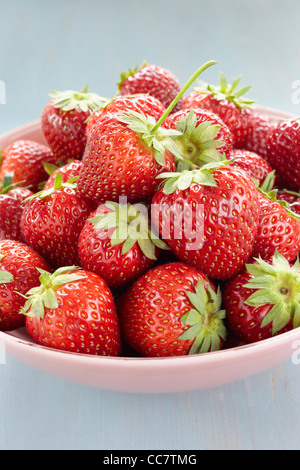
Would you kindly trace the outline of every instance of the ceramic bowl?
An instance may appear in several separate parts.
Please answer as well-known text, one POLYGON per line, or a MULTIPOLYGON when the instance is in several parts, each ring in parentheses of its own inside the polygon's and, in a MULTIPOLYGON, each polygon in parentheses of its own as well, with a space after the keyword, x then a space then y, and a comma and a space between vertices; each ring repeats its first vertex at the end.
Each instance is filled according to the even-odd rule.
MULTIPOLYGON (((86 386, 115 391, 133 393, 167 393, 197 390, 215 387, 242 379, 269 369, 279 363, 287 360, 298 361, 298 352, 300 358, 300 328, 250 345, 244 345, 220 351, 191 356, 163 358, 109 357, 99 357, 65 352, 37 345, 31 340, 24 327, 10 332, 0 332, 0 359, 3 364, 7 355, 35 369, 56 377, 86 386)), ((0 149, 15 140, 25 138, 45 143, 40 126, 40 122, 36 121, 14 130, 0 137, 0 149)), ((264 113, 275 119, 290 119, 290 115, 268 108, 259 108, 259 111, 264 113)))

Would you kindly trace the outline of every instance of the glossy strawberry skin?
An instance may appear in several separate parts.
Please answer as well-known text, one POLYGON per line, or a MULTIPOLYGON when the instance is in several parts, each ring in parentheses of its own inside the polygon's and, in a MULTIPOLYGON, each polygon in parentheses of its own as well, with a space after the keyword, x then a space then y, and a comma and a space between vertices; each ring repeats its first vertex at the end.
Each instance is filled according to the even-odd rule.
POLYGON ((253 129, 245 143, 245 149, 249 150, 259 155, 265 159, 267 158, 267 144, 269 136, 271 132, 275 127, 276 123, 267 116, 258 112, 252 111, 249 117, 249 126, 253 129))
POLYGON ((246 108, 241 109, 232 102, 227 100, 222 100, 220 101, 214 98, 212 94, 193 91, 183 100, 182 109, 187 109, 194 108, 192 109, 202 108, 206 109, 218 115, 231 131, 232 135, 233 148, 240 148, 244 147, 246 142, 250 137, 253 129, 249 125, 249 116, 251 115, 251 111, 246 108))
POLYGON ((20 225, 21 217, 24 207, 23 201, 28 197, 32 196, 34 194, 29 189, 23 188, 16 188, 11 190, 7 193, 0 194, 0 240, 8 239, 13 240, 20 241, 24 241, 22 235, 20 225))
POLYGON ((231 158, 235 160, 229 165, 233 167, 239 168, 247 172, 251 178, 255 179, 260 186, 263 183, 265 179, 273 170, 269 163, 262 157, 256 153, 248 150, 242 149, 234 149, 231 154, 231 158))
POLYGON ((54 187, 55 178, 56 178, 58 172, 61 174, 62 178, 62 182, 65 183, 71 179, 79 176, 79 173, 81 168, 82 162, 81 160, 77 160, 75 159, 56 169, 48 178, 45 184, 43 189, 45 190, 54 187))
POLYGON ((70 282, 56 289, 55 293, 58 303, 58 309, 45 308, 45 315, 42 320, 35 317, 26 316, 26 327, 33 340, 40 345, 71 352, 95 355, 118 356, 121 350, 119 323, 112 294, 104 280, 95 274, 83 270, 72 272, 86 277, 78 281, 70 282))
MULTIPOLYGON (((107 283, 110 288, 118 288, 127 285, 152 267, 155 261, 145 256, 136 242, 126 254, 122 254, 123 243, 115 246, 111 245, 111 238, 115 228, 106 230, 100 229, 95 229, 94 225, 89 219, 102 213, 111 212, 104 206, 99 206, 95 211, 90 214, 89 218, 85 223, 79 236, 78 247, 81 265, 85 269, 99 274, 107 283)), ((156 249, 156 255, 158 255, 158 249, 156 249)))
POLYGON ((72 265, 78 265, 80 261, 77 247, 79 235, 85 221, 92 210, 91 204, 80 196, 74 189, 68 188, 56 189, 50 196, 42 199, 36 198, 27 203, 22 214, 21 221, 21 230, 25 242, 39 253, 54 267, 58 267, 72 265))
POLYGON ((94 127, 89 137, 82 162, 82 167, 77 181, 78 191, 87 198, 95 201, 99 204, 109 201, 114 201, 118 202, 120 197, 126 196, 129 203, 139 202, 143 200, 149 200, 153 195, 157 185, 156 176, 163 172, 175 170, 174 156, 166 149, 165 156, 166 167, 159 165, 155 160, 153 153, 140 139, 139 135, 117 119, 117 115, 109 114, 102 117, 94 127))
MULTIPOLYGON (((130 95, 142 93, 147 93, 156 98, 167 108, 169 105, 180 91, 181 87, 177 78, 172 72, 158 65, 148 65, 142 67, 133 74, 128 76, 122 83, 120 86, 120 95, 130 95)), ((180 109, 181 103, 181 99, 173 110, 174 112, 180 109)))
POLYGON ((277 173, 281 181, 283 187, 296 191, 300 191, 300 119, 293 119, 279 122, 271 132, 268 139, 267 146, 267 160, 277 173))
POLYGON ((293 261, 296 257, 300 249, 300 223, 295 217, 291 217, 281 205, 278 201, 269 200, 265 195, 259 193, 259 203, 261 210, 260 217, 253 247, 252 256, 257 257, 260 255, 263 259, 267 259, 274 254, 276 248, 288 261, 293 261))
POLYGON ((14 172, 13 183, 21 183, 22 187, 27 187, 35 193, 38 189, 39 183, 43 182, 47 177, 47 174, 43 166, 43 162, 55 164, 57 162, 56 158, 49 147, 45 145, 29 140, 16 140, 5 148, 2 153, 2 162, 0 172, 0 180, 1 182, 7 173, 14 172))
MULTIPOLYGON (((213 125, 221 126, 216 136, 216 140, 220 140, 224 144, 217 148, 220 154, 224 154, 224 158, 230 158, 233 146, 232 143, 232 136, 231 132, 225 123, 221 119, 218 115, 204 109, 194 109, 197 119, 197 126, 203 122, 209 121, 213 125)), ((178 121, 181 116, 187 117, 191 109, 187 109, 183 110, 180 110, 175 113, 169 115, 163 123, 163 127, 170 129, 176 129, 178 121)))
POLYGON ((81 159, 83 155, 86 142, 86 122, 92 111, 83 111, 78 107, 69 111, 65 111, 58 107, 54 106, 50 100, 42 111, 41 122, 42 130, 47 142, 53 153, 57 162, 66 162, 70 159, 81 159))
POLYGON ((0 330, 3 331, 13 330, 25 325, 25 316, 19 312, 25 301, 23 296, 32 288, 40 285, 39 278, 40 274, 37 268, 47 270, 51 269, 44 259, 35 251, 23 243, 15 240, 0 240, 0 256, 1 254, 0 267, 1 271, 6 271, 13 275, 14 279, 11 283, 0 283, 0 330))
POLYGON ((106 105, 103 109, 97 110, 91 115, 87 122, 86 132, 87 138, 90 133, 93 126, 99 119, 99 117, 109 113, 123 113, 126 111, 130 111, 141 112, 147 116, 151 116, 158 120, 165 110, 165 108, 159 100, 152 96, 148 94, 143 93, 139 93, 139 94, 127 96, 120 96, 118 95, 106 105))
POLYGON ((164 194, 162 187, 153 196, 151 212, 153 224, 163 240, 167 243, 172 251, 178 259, 199 269, 212 279, 227 279, 240 270, 251 254, 258 223, 260 211, 257 190, 254 183, 243 170, 224 166, 212 172, 218 187, 200 185, 193 182, 187 190, 177 190, 170 195, 164 194), (182 217, 183 208, 186 214, 189 210, 190 215, 187 220, 182 217), (203 235, 198 242, 195 238, 195 234, 200 234, 203 227, 203 235), (167 233, 166 227, 162 224, 167 224, 167 233))
MULTIPOLYGON (((272 330, 272 323, 261 327, 261 323, 264 318, 271 309, 272 305, 268 304, 261 306, 250 306, 245 303, 249 296, 255 292, 255 289, 244 286, 252 277, 244 266, 240 272, 225 283, 222 290, 222 297, 224 306, 226 310, 226 321, 228 329, 237 338, 244 343, 248 344, 273 337, 272 330)), ((275 334, 277 335, 293 329, 292 320, 286 326, 275 334)), ((255 264, 255 260, 252 259, 248 261, 255 264)))
POLYGON ((120 320, 121 332, 125 342, 144 357, 165 356, 183 356, 188 354, 194 340, 182 340, 178 338, 186 329, 180 318, 193 307, 186 294, 187 291, 193 291, 193 287, 200 280, 208 281, 214 289, 213 285, 205 275, 196 269, 183 263, 177 262, 166 264, 153 268, 133 283, 117 301, 117 309, 120 320))

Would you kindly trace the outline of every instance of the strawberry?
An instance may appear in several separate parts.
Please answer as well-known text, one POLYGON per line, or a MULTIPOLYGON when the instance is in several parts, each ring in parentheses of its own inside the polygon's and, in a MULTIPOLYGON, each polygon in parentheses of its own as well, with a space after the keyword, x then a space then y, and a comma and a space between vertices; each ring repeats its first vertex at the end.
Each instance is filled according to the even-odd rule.
POLYGON ((62 178, 62 183, 65 183, 71 179, 79 176, 80 169, 83 161, 75 159, 61 166, 46 166, 46 169, 49 176, 45 183, 43 187, 44 190, 54 187, 55 179, 58 173, 60 173, 62 178))
POLYGON ((276 195, 277 191, 273 190, 268 193, 259 192, 259 204, 261 208, 259 221, 253 247, 252 256, 256 257, 260 256, 264 259, 268 259, 269 257, 274 255, 276 249, 290 262, 295 259, 300 249, 300 218, 290 210, 289 206, 285 201, 277 200, 276 195))
POLYGON ((212 279, 226 279, 238 272, 247 260, 251 253, 257 229, 260 211, 257 188, 251 178, 242 170, 227 166, 226 161, 216 164, 208 164, 197 170, 179 172, 159 175, 164 181, 152 199, 151 214, 153 224, 160 236, 169 246, 178 259, 198 268, 212 279))
POLYGON ((7 173, 13 173, 13 183, 18 183, 24 187, 27 187, 34 192, 36 192, 40 183, 46 179, 47 175, 43 163, 56 164, 56 159, 50 148, 48 146, 29 140, 23 140, 17 140, 6 146, 2 152, 2 160, 0 170, 0 181, 1 183, 7 173))
POLYGON ((229 165, 233 167, 239 168, 247 172, 254 181, 258 187, 260 187, 263 191, 268 192, 274 188, 275 182, 275 172, 267 161, 262 157, 256 153, 248 150, 242 149, 234 149, 231 154, 230 158, 233 160, 229 165))
POLYGON ((13 178, 13 173, 8 173, 3 179, 0 192, 0 240, 7 239, 22 241, 22 237, 20 225, 21 216, 24 208, 23 201, 34 194, 27 188, 20 187, 16 184, 12 184, 13 178))
POLYGON ((80 91, 67 90, 62 92, 52 91, 50 94, 50 100, 43 109, 41 116, 41 124, 43 133, 48 144, 52 150, 57 162, 61 161, 66 162, 71 159, 81 159, 83 154, 86 143, 86 121, 92 113, 94 111, 106 102, 106 98, 94 93, 89 93, 87 85, 80 91))
POLYGON ((251 115, 251 106, 253 101, 247 100, 242 96, 250 89, 250 85, 238 90, 237 89, 241 77, 236 78, 230 86, 226 78, 221 72, 218 86, 204 83, 199 87, 194 89, 190 94, 185 97, 182 104, 182 109, 203 108, 209 110, 218 115, 229 128, 232 134, 232 143, 235 148, 242 148, 250 137, 252 132, 252 128, 249 124, 249 118, 251 115))
POLYGON ((251 259, 239 273, 225 283, 222 290, 223 304, 226 310, 226 323, 228 330, 245 343, 251 343, 267 339, 300 326, 300 266, 298 260, 292 265, 276 250, 273 257, 267 261, 257 258, 251 259))
POLYGON ((25 302, 24 296, 30 289, 39 285, 39 274, 38 269, 50 269, 45 260, 31 248, 21 242, 14 240, 0 240, 0 331, 12 330, 25 325, 25 317, 20 313, 20 309, 24 306, 25 302))
POLYGON ((300 191, 300 118, 280 121, 270 133, 267 144, 267 159, 271 166, 274 168, 280 179, 283 187, 296 191, 300 191))
POLYGON ((25 242, 39 253, 54 267, 61 267, 65 265, 79 264, 79 257, 77 244, 79 235, 84 223, 92 210, 91 203, 85 199, 78 193, 72 179, 66 183, 62 183, 62 178, 61 173, 58 173, 53 187, 49 189, 35 193, 34 195, 28 198, 21 217, 21 230, 25 242))
MULTIPOLYGON (((120 80, 118 83, 118 90, 120 95, 132 95, 142 93, 147 93, 156 98, 167 108, 175 98, 180 91, 180 84, 178 78, 169 70, 158 65, 148 65, 145 61, 142 65, 130 70, 125 73, 121 73, 120 80)), ((174 112, 180 109, 181 103, 181 99, 180 99, 173 110, 174 112)))
POLYGON ((226 329, 224 325, 224 312, 221 308, 221 299, 220 290, 200 271, 190 266, 180 262, 176 262, 154 267, 133 283, 117 300, 117 310, 120 320, 121 332, 124 342, 144 357, 167 356, 182 356, 190 354, 198 354, 221 349, 226 337, 226 329))
POLYGON ((140 93, 135 95, 126 96, 122 96, 118 95, 98 109, 89 117, 87 122, 86 131, 87 138, 93 126, 103 114, 112 113, 122 113, 125 111, 132 110, 137 112, 141 112, 147 116, 151 116, 158 120, 163 113, 165 112, 165 108, 159 100, 148 94, 144 94, 140 93))
POLYGON ((245 143, 245 149, 249 150, 259 155, 264 158, 267 158, 267 144, 269 135, 276 125, 277 123, 264 114, 257 112, 254 109, 249 116, 249 126, 253 129, 245 143))
POLYGON ((282 200, 287 202, 291 211, 297 215, 300 216, 300 193, 286 190, 278 190, 276 196, 277 200, 282 200))
POLYGON ((29 290, 22 312, 25 316, 27 330, 33 340, 38 344, 56 349, 78 353, 107 356, 119 356, 121 349, 119 323, 112 294, 104 280, 96 274, 72 267, 64 267, 57 270, 52 274, 45 270, 40 270, 39 286, 29 290))
POLYGON ((218 161, 230 158, 232 150, 232 138, 230 130, 223 122, 220 117, 213 113, 204 109, 188 109, 178 111, 169 115, 163 123, 163 127, 170 129, 175 129, 180 132, 179 136, 173 138, 180 149, 184 159, 188 164, 188 168, 195 166, 199 167, 208 162, 218 161))
POLYGON ((133 110, 111 113, 101 116, 89 135, 83 158, 82 168, 77 181, 78 189, 84 196, 101 204, 107 201, 118 202, 119 197, 126 196, 129 203, 151 200, 157 185, 156 177, 164 171, 175 171, 175 157, 183 158, 173 139, 173 135, 178 135, 178 131, 171 129, 165 129, 161 125, 189 86, 204 70, 216 62, 211 60, 199 68, 192 76, 158 120, 153 117, 133 110))
POLYGON ((166 246, 163 242, 155 238, 150 229, 147 207, 140 204, 133 205, 109 202, 99 206, 89 217, 85 223, 79 237, 78 248, 82 267, 87 270, 95 272, 101 276, 111 288, 121 287, 130 283, 149 269, 156 261, 159 253, 159 249, 166 246))

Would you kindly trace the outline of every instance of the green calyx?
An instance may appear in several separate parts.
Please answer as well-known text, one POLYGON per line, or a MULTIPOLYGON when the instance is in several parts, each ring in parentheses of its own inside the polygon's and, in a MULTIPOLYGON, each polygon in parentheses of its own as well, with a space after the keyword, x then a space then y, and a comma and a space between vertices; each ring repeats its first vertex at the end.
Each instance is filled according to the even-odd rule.
MULTIPOLYGON (((13 282, 14 280, 14 279, 13 275, 9 272, 4 270, 0 270, 0 284, 4 284, 13 282)), ((0 255, 0 261, 4 256, 5 255, 0 255)))
POLYGON ((168 172, 162 173, 155 178, 163 180, 160 186, 163 190, 164 194, 171 194, 178 190, 185 190, 189 188, 193 183, 199 184, 205 186, 217 187, 217 183, 213 175, 213 171, 229 163, 229 160, 225 160, 213 163, 209 163, 205 165, 198 169, 190 170, 184 170, 177 172, 168 172))
POLYGON ((288 262, 285 257, 276 250, 271 263, 266 262, 260 258, 256 258, 257 264, 246 264, 246 269, 252 277, 243 287, 255 289, 255 292, 248 297, 245 303, 250 306, 257 307, 268 305, 272 305, 272 307, 262 321, 261 328, 272 323, 272 334, 276 333, 286 326, 291 319, 294 328, 300 326, 300 265, 298 257, 293 266, 288 262))
POLYGON ((203 81, 199 82, 199 86, 194 88, 196 92, 213 94, 214 98, 219 101, 227 100, 232 102, 239 108, 248 108, 252 106, 254 102, 253 100, 244 99, 244 95, 249 91, 252 86, 250 85, 237 90, 239 84, 242 77, 239 76, 233 80, 232 84, 228 84, 227 78, 225 76, 222 72, 220 72, 219 85, 214 85, 208 84, 203 81))
POLYGON ((88 84, 83 89, 78 92, 73 90, 66 90, 61 92, 53 90, 49 94, 51 99, 54 106, 60 108, 64 111, 70 111, 78 107, 84 112, 92 111, 92 112, 101 107, 104 103, 108 102, 106 98, 102 96, 88 91, 88 84))
POLYGON ((207 163, 224 160, 224 155, 217 150, 220 146, 224 145, 224 142, 216 139, 219 130, 221 126, 213 124, 209 121, 203 122, 197 125, 197 117, 194 111, 192 109, 187 116, 181 115, 178 120, 176 130, 180 133, 178 137, 174 135, 174 140, 180 150, 182 157, 178 163, 182 170, 184 166, 182 158, 187 168, 200 167, 207 163))
POLYGON ((253 181, 258 189, 260 189, 262 192, 267 193, 271 192, 274 186, 276 174, 275 176, 275 170, 272 170, 272 171, 268 173, 266 177, 261 184, 254 178, 252 178, 253 181))
POLYGON ((141 139, 153 152, 154 157, 157 163, 162 166, 166 166, 165 159, 165 150, 167 149, 178 159, 183 159, 183 155, 178 146, 175 142, 174 137, 181 135, 181 132, 171 129, 166 129, 161 127, 162 124, 186 91, 202 72, 217 62, 214 61, 209 61, 197 69, 187 82, 185 84, 177 95, 157 121, 154 118, 146 116, 144 114, 133 111, 129 111, 117 117, 118 121, 125 123, 132 130, 139 134, 141 139))
POLYGON ((23 182, 21 181, 14 183, 13 184, 14 172, 9 172, 7 173, 6 173, 0 185, 0 194, 6 194, 13 189, 17 188, 18 187, 22 187, 23 182))
POLYGON ((54 309, 58 308, 58 303, 55 292, 58 288, 68 283, 83 279, 86 276, 77 274, 72 274, 72 271, 81 269, 79 267, 73 266, 66 266, 58 269, 52 274, 44 270, 37 268, 41 275, 39 276, 40 285, 29 290, 25 296, 22 296, 27 299, 23 307, 21 308, 20 313, 30 317, 34 317, 38 319, 44 319, 45 308, 54 309))
POLYGON ((120 76, 120 80, 117 84, 117 85, 119 92, 121 91, 122 85, 125 80, 129 77, 134 75, 140 70, 149 64, 145 61, 143 61, 141 65, 137 65, 135 68, 131 69, 130 69, 126 72, 121 72, 120 76))
POLYGON ((53 187, 52 187, 48 189, 39 191, 30 196, 23 201, 23 203, 26 203, 35 199, 43 199, 48 197, 52 195, 55 191, 64 188, 75 189, 78 187, 75 183, 79 176, 75 176, 66 182, 62 182, 62 175, 59 171, 56 175, 54 182, 53 187))
POLYGON ((278 189, 272 189, 271 191, 267 192, 263 191, 261 187, 259 188, 258 188, 262 194, 264 194, 265 197, 271 201, 272 201, 276 202, 282 206, 290 216, 296 218, 299 222, 300 220, 300 215, 292 211, 290 205, 287 201, 278 199, 277 198, 278 189))
POLYGON ((195 339, 190 349, 189 354, 198 354, 212 351, 216 351, 220 349, 222 340, 226 340, 226 328, 223 321, 226 315, 225 310, 221 310, 222 298, 219 286, 216 293, 207 281, 199 281, 195 287, 195 292, 186 292, 193 308, 181 317, 181 322, 189 328, 178 338, 182 340, 188 340, 195 339))
POLYGON ((108 201, 105 205, 111 211, 107 213, 96 215, 88 220, 94 225, 96 230, 102 230, 106 231, 110 229, 115 229, 110 236, 110 242, 112 246, 123 244, 121 254, 124 255, 137 243, 139 247, 145 256, 150 259, 156 260, 155 247, 162 249, 168 249, 168 246, 153 232, 149 226, 149 220, 146 207, 142 204, 122 204, 108 201))

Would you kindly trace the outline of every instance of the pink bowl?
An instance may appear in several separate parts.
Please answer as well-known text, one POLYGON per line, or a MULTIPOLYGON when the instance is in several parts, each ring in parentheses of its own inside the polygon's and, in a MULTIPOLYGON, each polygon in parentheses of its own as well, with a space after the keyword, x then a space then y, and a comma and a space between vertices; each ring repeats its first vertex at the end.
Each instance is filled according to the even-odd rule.
MULTIPOLYGON (((275 365, 288 359, 297 361, 297 348, 300 353, 300 329, 296 329, 273 338, 249 345, 236 347, 230 349, 193 356, 162 358, 127 358, 97 357, 60 351, 36 345, 30 338, 25 329, 21 329, 10 332, 0 332, 0 348, 1 358, 5 358, 6 354, 27 365, 45 373, 76 383, 97 388, 132 393, 165 393, 189 391, 208 388, 236 381, 269 369, 275 365)), ((4 147, 15 140, 25 138, 45 143, 38 120, 6 134, 0 137, 0 147, 4 147)), ((257 109, 275 119, 286 119, 293 116, 268 108, 257 109)))

